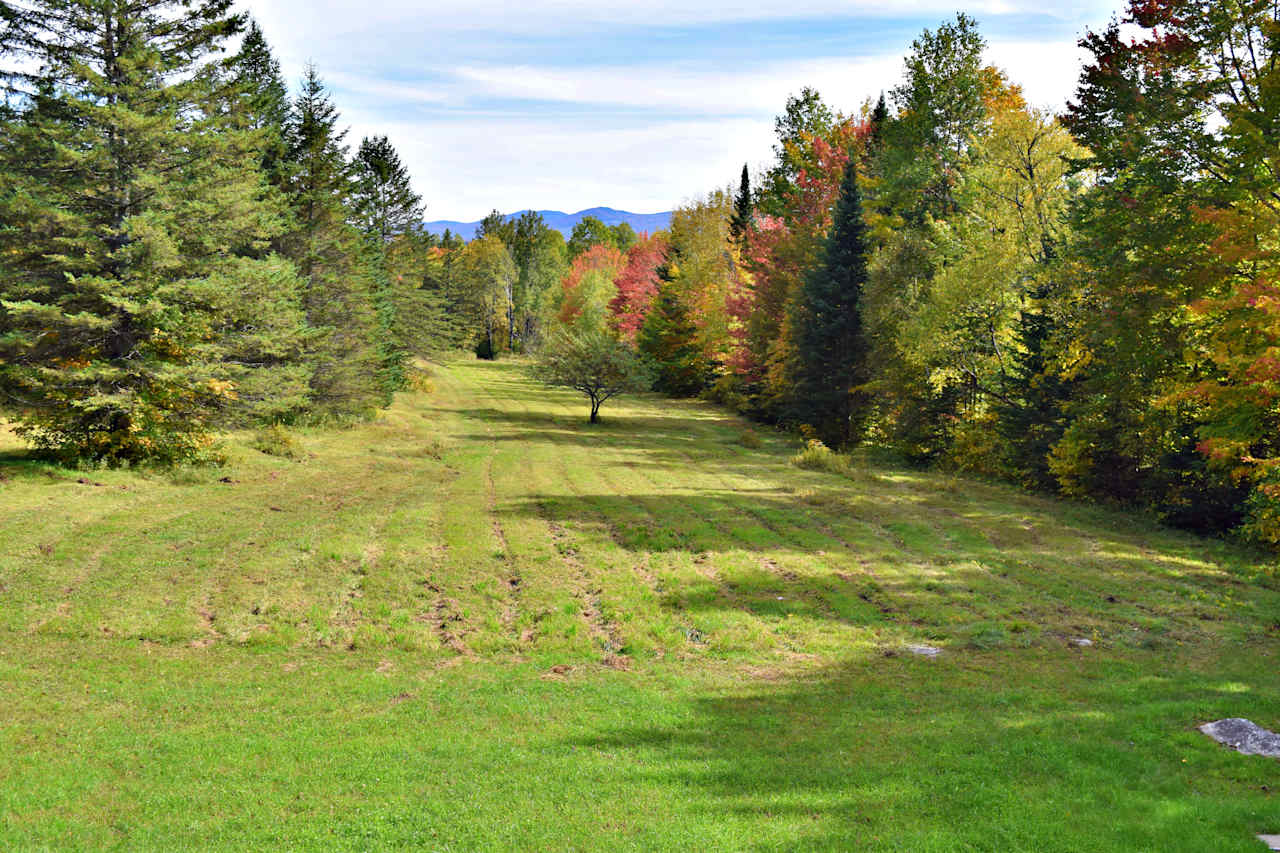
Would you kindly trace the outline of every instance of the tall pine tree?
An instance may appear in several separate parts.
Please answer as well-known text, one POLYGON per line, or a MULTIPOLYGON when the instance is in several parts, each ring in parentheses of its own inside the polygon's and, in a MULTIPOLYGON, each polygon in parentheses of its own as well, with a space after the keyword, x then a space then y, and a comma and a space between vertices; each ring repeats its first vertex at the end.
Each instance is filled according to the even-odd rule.
POLYGON ((209 59, 244 25, 227 0, 136 0, 127 4, 77 0, 33 0, 24 4, 0 3, 0 72, 17 113, 6 124, 0 164, 0 402, 15 418, 26 439, 65 458, 86 458, 114 463, 175 462, 197 457, 210 442, 209 428, 251 386, 263 390, 251 377, 284 366, 276 392, 292 399, 287 364, 297 342, 298 318, 292 307, 293 275, 279 260, 243 258, 243 251, 262 249, 282 226, 278 212, 263 201, 256 140, 227 117, 222 101, 220 68, 209 59))
POLYGON ((813 427, 824 443, 836 448, 848 446, 861 438, 869 407, 869 397, 861 388, 868 379, 867 346, 862 317, 862 295, 867 279, 868 236, 858 181, 856 157, 848 164, 820 265, 808 275, 796 308, 797 373, 795 412, 799 420, 813 427))
POLYGON ((734 199, 734 210, 730 220, 730 232, 732 239, 736 242, 741 241, 752 222, 753 216, 753 203, 751 191, 749 168, 744 164, 741 176, 739 190, 734 199))
POLYGON ((310 383, 315 404, 321 413, 342 416, 359 415, 372 410, 387 399, 377 384, 378 356, 374 345, 379 326, 375 310, 375 281, 363 235, 348 223, 353 184, 342 130, 338 129, 338 113, 314 68, 309 68, 286 127, 288 178, 286 190, 294 219, 294 228, 282 243, 287 256, 294 261, 303 280, 303 308, 313 332, 308 357, 312 369, 310 383))
POLYGON ((273 186, 283 186, 287 148, 284 136, 291 106, 288 91, 280 66, 256 21, 250 20, 248 29, 243 38, 240 51, 230 62, 231 79, 234 85, 236 119, 243 126, 258 133, 262 156, 262 171, 273 186))
POLYGON ((423 209, 420 196, 413 191, 409 174, 386 135, 363 139, 354 161, 355 189, 352 206, 356 223, 367 237, 370 264, 375 273, 375 291, 378 320, 379 383, 385 394, 406 388, 410 363, 414 353, 423 353, 428 348, 433 326, 440 324, 441 307, 430 292, 390 268, 388 249, 393 240, 410 238, 421 224, 423 209))

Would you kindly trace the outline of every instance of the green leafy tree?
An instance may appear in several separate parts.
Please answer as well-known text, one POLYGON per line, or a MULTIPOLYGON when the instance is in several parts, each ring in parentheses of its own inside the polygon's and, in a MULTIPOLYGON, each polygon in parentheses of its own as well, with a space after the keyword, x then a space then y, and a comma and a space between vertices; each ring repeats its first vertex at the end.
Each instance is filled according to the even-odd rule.
POLYGON ((508 244, 518 271, 518 279, 513 293, 509 329, 509 347, 514 350, 520 345, 533 348, 539 343, 543 327, 549 313, 554 292, 567 271, 566 246, 562 234, 547 225, 541 215, 534 211, 526 211, 512 223, 511 238, 508 244))
POLYGON ((509 247, 513 245, 515 237, 515 227, 513 222, 506 216, 499 211, 495 209, 482 219, 476 231, 476 238, 481 239, 485 237, 496 237, 509 247))
POLYGON ((175 462, 197 456, 210 444, 209 428, 238 404, 239 393, 266 394, 270 388, 289 405, 299 397, 288 361, 301 333, 291 308, 297 283, 286 264, 243 256, 264 249, 282 227, 280 211, 264 201, 258 140, 226 116, 219 68, 208 60, 244 25, 227 0, 140 0, 128 4, 42 0, 23 5, 0 4, 0 71, 16 107, 4 127, 0 163, 0 395, 27 440, 64 457, 102 460, 110 463, 175 462), (255 314, 254 340, 243 320, 255 314))
POLYGON ((827 239, 821 265, 807 277, 796 310, 798 373, 797 418, 812 426, 829 447, 840 448, 860 440, 870 402, 863 386, 868 379, 867 347, 862 318, 862 294, 867 280, 868 230, 864 218, 855 159, 847 167, 830 234, 827 239))
POLYGON ((917 221, 927 213, 935 217, 947 217, 956 211, 954 191, 967 147, 987 115, 984 93, 992 80, 983 63, 985 43, 973 19, 959 12, 954 22, 945 22, 934 31, 926 30, 912 43, 912 51, 906 60, 905 82, 891 91, 898 118, 881 127, 888 140, 879 162, 887 178, 878 201, 909 221, 917 221))
POLYGON ((590 406, 590 424, 599 423, 599 410, 604 403, 621 394, 648 390, 652 384, 652 376, 631 346, 604 331, 559 329, 543 347, 533 373, 542 382, 553 387, 565 387, 578 391, 588 398, 590 406))
POLYGON ((598 245, 604 245, 616 248, 616 238, 612 229, 596 216, 586 216, 573 227, 567 245, 569 262, 572 262, 591 248, 598 245))
POLYGON ((799 95, 788 98, 783 113, 775 119, 775 164, 765 176, 757 200, 757 207, 769 215, 786 216, 786 200, 795 194, 799 175, 813 165, 812 155, 814 139, 828 137, 837 123, 837 117, 815 89, 804 87, 799 95))
POLYGON ((502 347, 502 339, 510 312, 511 299, 518 277, 518 270, 507 246, 496 236, 488 236, 470 242, 461 252, 458 275, 462 298, 460 308, 477 338, 476 352, 481 358, 490 359, 497 357, 502 347))

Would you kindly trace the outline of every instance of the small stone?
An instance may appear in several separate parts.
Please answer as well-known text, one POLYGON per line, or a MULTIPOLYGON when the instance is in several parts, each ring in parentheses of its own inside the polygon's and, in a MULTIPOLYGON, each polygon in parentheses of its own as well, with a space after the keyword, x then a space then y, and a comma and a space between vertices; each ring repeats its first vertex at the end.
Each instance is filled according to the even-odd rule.
POLYGON ((915 644, 906 645, 906 650, 913 654, 931 658, 935 658, 941 654, 942 650, 939 648, 927 645, 915 644))
POLYGON ((1085 638, 1074 638, 1069 642, 1074 646, 1082 648, 1092 647, 1094 644, 1092 640, 1085 638))
POLYGON ((1257 836, 1260 841, 1267 845, 1270 850, 1275 851, 1280 851, 1280 834, 1276 835, 1269 835, 1261 834, 1257 836))
POLYGON ((1200 731, 1222 744, 1233 748, 1245 755, 1259 755, 1276 758, 1280 758, 1280 735, 1262 728, 1247 719, 1233 718, 1209 723, 1200 727, 1200 731))

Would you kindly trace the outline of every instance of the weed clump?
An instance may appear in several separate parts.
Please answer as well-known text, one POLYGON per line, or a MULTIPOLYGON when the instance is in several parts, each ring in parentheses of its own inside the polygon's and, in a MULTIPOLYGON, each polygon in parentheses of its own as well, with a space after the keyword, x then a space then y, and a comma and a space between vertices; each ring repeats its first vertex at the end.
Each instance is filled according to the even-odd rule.
POLYGON ((760 436, 754 430, 746 429, 741 432, 737 439, 737 444, 745 448, 752 449, 760 449, 764 443, 760 436))
POLYGON ((821 441, 817 439, 810 439, 803 450, 796 454, 791 461, 794 466, 807 470, 823 471, 849 477, 852 473, 848 457, 834 452, 821 441))
POLYGON ((300 461, 306 458, 306 454, 296 439, 289 431, 279 424, 275 424, 257 431, 249 446, 267 455, 280 457, 296 461, 300 461))
POLYGON ((1010 635, 1008 629, 1000 624, 987 622, 974 625, 966 632, 968 645, 972 648, 980 650, 990 650, 1008 645, 1010 641, 1010 635))

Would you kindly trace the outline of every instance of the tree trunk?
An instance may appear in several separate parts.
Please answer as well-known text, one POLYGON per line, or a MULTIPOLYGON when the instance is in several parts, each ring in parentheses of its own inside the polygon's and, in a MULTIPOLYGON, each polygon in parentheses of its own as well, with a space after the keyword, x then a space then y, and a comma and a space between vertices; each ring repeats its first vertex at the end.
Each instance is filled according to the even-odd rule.
POLYGON ((590 421, 591 424, 597 424, 599 420, 598 412, 600 407, 600 403, 592 399, 590 421))

